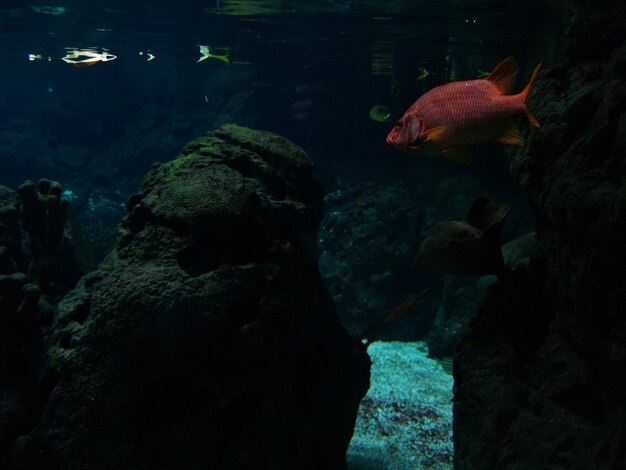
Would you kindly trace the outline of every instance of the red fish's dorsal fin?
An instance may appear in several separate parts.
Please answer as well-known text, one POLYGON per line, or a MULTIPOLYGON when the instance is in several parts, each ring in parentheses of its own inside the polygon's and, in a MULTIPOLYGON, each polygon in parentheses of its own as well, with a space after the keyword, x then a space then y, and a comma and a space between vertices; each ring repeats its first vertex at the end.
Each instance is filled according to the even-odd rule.
POLYGON ((497 87, 501 94, 510 94, 514 87, 517 75, 517 61, 512 57, 508 57, 495 67, 491 73, 486 79, 487 80, 492 82, 497 87))

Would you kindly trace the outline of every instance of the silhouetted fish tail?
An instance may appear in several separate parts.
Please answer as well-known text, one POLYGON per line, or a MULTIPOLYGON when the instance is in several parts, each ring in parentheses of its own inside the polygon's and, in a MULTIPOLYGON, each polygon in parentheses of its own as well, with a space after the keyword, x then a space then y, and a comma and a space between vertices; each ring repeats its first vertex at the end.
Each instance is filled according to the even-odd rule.
POLYGON ((521 96, 523 109, 530 122, 536 127, 538 128, 541 126, 537 120, 532 114, 527 105, 527 97, 530 91, 532 85, 543 63, 539 63, 536 67, 527 85, 524 90, 520 94, 521 96))

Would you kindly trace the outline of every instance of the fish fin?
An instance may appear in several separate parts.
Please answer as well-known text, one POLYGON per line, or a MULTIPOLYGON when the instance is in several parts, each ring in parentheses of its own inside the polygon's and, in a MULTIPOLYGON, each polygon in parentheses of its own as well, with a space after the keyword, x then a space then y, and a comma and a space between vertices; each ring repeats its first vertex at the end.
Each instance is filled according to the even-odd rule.
POLYGON ((429 129, 423 132, 421 136, 423 141, 426 142, 431 141, 438 137, 442 135, 446 128, 442 126, 438 126, 440 127, 435 127, 431 129, 429 129))
POLYGON ((230 64, 230 61, 228 55, 210 55, 210 57, 222 61, 227 64, 230 64))
POLYGON ((483 240, 486 236, 487 240, 493 235, 497 235, 496 239, 499 239, 502 226, 508 215, 509 211, 509 207, 505 204, 495 205, 488 196, 482 196, 475 199, 470 206, 462 222, 463 222, 479 230, 483 231, 483 240), (498 229, 493 227, 501 227, 498 229))
POLYGON ((540 124, 530 111, 527 105, 527 97, 530 91, 532 85, 543 63, 539 63, 536 67, 527 85, 524 89, 520 94, 522 101, 522 107, 527 117, 533 126, 539 128, 540 124))
POLYGON ((484 231, 482 236, 482 240, 493 246, 500 247, 500 238, 503 228, 508 216, 509 211, 508 207, 503 207, 498 209, 500 219, 488 226, 484 231))
POLYGON ((476 228, 483 230, 488 224, 491 219, 491 215, 494 209, 494 205, 489 197, 482 196, 475 199, 471 204, 463 220, 462 221, 476 228))
POLYGON ((517 75, 517 61, 512 57, 508 57, 495 67, 486 80, 490 81, 497 87, 501 94, 509 94, 513 89, 517 75))
POLYGON ((468 165, 472 163, 474 159, 473 156, 468 147, 464 146, 456 147, 442 152, 443 156, 449 159, 461 164, 468 165))
POLYGON ((504 132, 500 135, 493 139, 496 141, 504 144, 513 145, 518 145, 520 146, 524 144, 524 138, 521 134, 518 128, 516 123, 511 118, 505 125, 504 132))

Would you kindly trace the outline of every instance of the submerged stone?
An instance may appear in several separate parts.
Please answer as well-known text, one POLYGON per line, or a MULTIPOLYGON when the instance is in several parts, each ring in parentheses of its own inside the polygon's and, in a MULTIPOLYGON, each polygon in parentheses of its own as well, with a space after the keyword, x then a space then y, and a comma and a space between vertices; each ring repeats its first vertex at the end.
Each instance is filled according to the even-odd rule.
POLYGON ((440 363, 428 357, 428 348, 423 342, 373 342, 368 349, 372 364, 370 389, 361 402, 357 422, 348 452, 348 468, 356 470, 371 469, 400 470, 412 468, 447 469, 452 467, 453 454, 452 431, 452 394, 453 380, 440 363))
POLYGON ((51 374, 52 389, 43 414, 34 429, 19 439, 15 452, 15 468, 102 468, 296 468, 306 461, 319 468, 345 468, 345 456, 360 399, 367 389, 369 361, 363 347, 343 330, 334 311, 333 302, 320 279, 313 247, 322 208, 323 189, 311 178, 312 162, 295 145, 273 134, 230 126, 206 134, 188 145, 177 159, 153 166, 137 193, 128 199, 128 216, 122 221, 117 247, 100 270, 85 277, 61 303, 52 333, 47 367, 51 374))

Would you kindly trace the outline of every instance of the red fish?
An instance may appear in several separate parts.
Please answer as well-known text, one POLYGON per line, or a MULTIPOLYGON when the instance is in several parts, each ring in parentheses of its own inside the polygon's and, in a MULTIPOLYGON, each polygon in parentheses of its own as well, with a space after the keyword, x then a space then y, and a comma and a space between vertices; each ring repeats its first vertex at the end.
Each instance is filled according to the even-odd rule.
POLYGON ((496 66, 489 76, 481 79, 453 82, 439 86, 422 95, 405 113, 388 135, 386 141, 396 148, 418 155, 431 155, 441 153, 445 156, 460 163, 470 164, 473 157, 466 146, 491 139, 509 145, 522 145, 524 140, 513 118, 516 115, 524 113, 535 127, 540 127, 538 122, 527 107, 526 98, 541 66, 541 62, 535 69, 528 84, 520 94, 510 95, 517 75, 517 65, 514 58, 509 57, 496 66))

